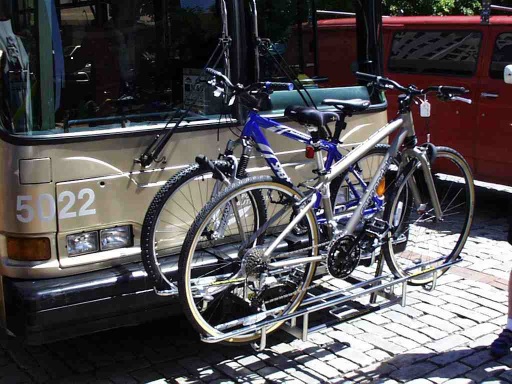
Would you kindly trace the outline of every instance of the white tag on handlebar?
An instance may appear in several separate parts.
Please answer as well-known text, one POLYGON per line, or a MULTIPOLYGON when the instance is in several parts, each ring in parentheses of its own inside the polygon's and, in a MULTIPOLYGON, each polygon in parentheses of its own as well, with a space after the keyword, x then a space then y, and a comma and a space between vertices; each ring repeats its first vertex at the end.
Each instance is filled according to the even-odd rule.
POLYGON ((426 100, 424 101, 422 101, 422 103, 420 106, 420 116, 424 118, 429 118, 431 115, 431 104, 426 100))

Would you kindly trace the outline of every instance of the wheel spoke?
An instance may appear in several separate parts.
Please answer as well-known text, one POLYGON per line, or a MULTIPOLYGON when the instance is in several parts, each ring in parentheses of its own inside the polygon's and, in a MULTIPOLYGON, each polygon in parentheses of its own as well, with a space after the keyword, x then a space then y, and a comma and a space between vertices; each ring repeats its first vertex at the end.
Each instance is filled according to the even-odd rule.
MULTIPOLYGON (((443 261, 433 266, 440 265, 451 260, 459 254, 469 233, 473 208, 474 189, 472 183, 472 176, 467 165, 457 153, 449 149, 439 147, 438 155, 435 165, 442 171, 459 172, 455 175, 458 182, 445 182, 442 177, 435 177, 437 194, 442 195, 439 199, 442 209, 443 220, 437 220, 431 202, 427 201, 429 208, 426 212, 418 213, 415 208, 417 204, 408 189, 408 177, 413 177, 413 172, 409 172, 408 176, 402 175, 400 182, 389 195, 389 201, 386 202, 385 219, 391 225, 393 238, 383 247, 384 255, 389 266, 393 273, 398 276, 404 276, 408 274, 409 268, 421 263, 442 259, 443 261), (392 226, 394 217, 400 218, 398 225, 392 226), (404 211, 398 216, 397 212, 399 205, 404 211)), ((426 284, 432 280, 432 273, 412 280, 413 284, 426 284)), ((403 169, 413 169, 407 166, 403 169)))
MULTIPOLYGON (((314 276, 314 267, 312 263, 293 268, 270 269, 263 258, 265 246, 269 245, 275 237, 272 233, 287 224, 291 218, 291 203, 302 197, 287 185, 267 179, 262 183, 259 178, 249 178, 227 188, 213 199, 211 204, 201 212, 187 235, 182 252, 187 257, 180 260, 181 289, 185 294, 181 296, 189 311, 185 312, 191 321, 201 328, 205 334, 216 335, 220 332, 227 332, 244 326, 252 315, 264 316, 265 309, 277 308, 279 312, 295 310, 305 293, 305 289, 314 276), (230 224, 225 227, 225 235, 205 240, 205 235, 209 234, 208 228, 218 227, 218 222, 226 212, 225 207, 229 207, 230 224), (212 264, 206 265, 205 252, 215 259, 207 260, 212 264), (288 213, 281 215, 282 209, 287 209, 288 213)), ((306 234, 310 245, 317 241, 314 212, 309 212, 306 216, 306 234)), ((234 342, 246 341, 259 336, 255 333, 230 340, 234 342)), ((268 331, 277 328, 278 324, 268 331)), ((258 321, 259 317, 250 321, 258 321)))

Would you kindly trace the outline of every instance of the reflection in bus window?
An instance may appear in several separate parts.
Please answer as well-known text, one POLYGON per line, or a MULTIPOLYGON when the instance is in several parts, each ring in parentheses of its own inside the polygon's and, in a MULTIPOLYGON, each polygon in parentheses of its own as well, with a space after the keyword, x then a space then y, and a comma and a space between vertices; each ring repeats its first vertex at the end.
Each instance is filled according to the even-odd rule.
POLYGON ((317 88, 353 85, 355 81, 350 69, 350 63, 355 62, 357 58, 355 33, 353 29, 342 29, 332 26, 336 23, 337 11, 353 11, 346 1, 337 0, 320 0, 313 2, 302 0, 284 1, 257 0, 259 19, 258 27, 260 37, 270 39, 273 43, 268 53, 262 53, 260 59, 261 77, 266 80, 275 80, 286 81, 286 77, 278 68, 275 62, 281 55, 305 86, 317 88), (316 10, 323 11, 317 14, 316 10))
MULTIPOLYGON (((102 1, 99 6, 76 7, 77 1, 65 0, 61 2, 61 23, 66 49, 66 85, 65 92, 68 96, 58 112, 57 121, 66 131, 81 128, 159 124, 164 123, 179 110, 192 91, 190 83, 195 81, 201 69, 216 45, 221 29, 215 0, 159 1, 137 0, 118 0, 102 1)), ((209 116, 219 113, 219 105, 210 99, 208 92, 204 91, 192 111, 190 120, 207 120, 209 116)))
POLYGON ((8 4, 15 7, 20 19, 15 24, 21 32, 29 25, 33 40, 10 36, 10 32, 0 24, 0 50, 4 50, 7 37, 16 42, 17 60, 14 54, 8 54, 9 72, 14 65, 22 73, 32 73, 17 80, 16 92, 6 96, 4 80, 0 107, 8 101, 8 107, 2 107, 2 125, 18 133, 43 134, 84 131, 125 127, 162 125, 174 116, 179 116, 187 100, 196 100, 186 121, 209 121, 217 118, 221 110, 220 101, 212 97, 210 91, 201 87, 198 97, 190 95, 198 88, 193 86, 204 65, 218 43, 222 27, 219 12, 219 0, 63 0, 33 1, 6 0, 8 4), (54 87, 37 88, 39 83, 52 78, 54 87), (30 112, 30 97, 21 97, 30 94, 38 100, 32 100, 33 105, 43 105, 30 112), (22 13, 18 5, 23 3, 28 9, 22 13), (26 83, 32 76, 32 90, 26 83), (27 115, 18 117, 21 107, 27 115), (14 128, 5 121, 14 121, 14 128), (21 80, 25 85, 21 93, 21 80), (54 103, 56 109, 50 111, 54 103), (22 49, 23 42, 27 53, 22 49), (52 119, 44 118, 50 114, 52 119), (37 33, 44 30, 49 33, 37 33), (28 120, 33 115, 33 121, 28 120))
POLYGON ((261 77, 265 80, 283 81, 287 80, 279 69, 275 62, 283 56, 287 62, 296 73, 304 78, 309 59, 304 55, 310 52, 304 49, 308 44, 308 40, 311 40, 311 34, 306 38, 303 34, 303 28, 307 27, 308 15, 305 1, 301 0, 297 1, 281 1, 259 0, 257 4, 259 16, 259 28, 260 36, 269 39, 272 43, 268 52, 263 53, 260 58, 261 77))
POLYGON ((0 63, 0 123, 6 128, 16 132, 26 132, 32 127, 33 113, 31 91, 31 63, 29 54, 24 44, 30 44, 27 38, 31 33, 26 27, 30 25, 23 25, 12 18, 12 9, 10 3, 3 1, 0 4, 0 49, 2 52, 2 59, 0 63), (16 26, 22 26, 23 28, 16 28, 16 26))

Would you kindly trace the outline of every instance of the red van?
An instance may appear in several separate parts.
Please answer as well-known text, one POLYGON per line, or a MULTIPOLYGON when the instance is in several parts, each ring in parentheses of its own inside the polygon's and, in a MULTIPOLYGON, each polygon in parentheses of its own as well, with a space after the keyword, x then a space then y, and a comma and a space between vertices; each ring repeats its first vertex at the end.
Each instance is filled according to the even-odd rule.
MULTIPOLYGON (((415 121, 420 140, 425 141, 429 132, 434 144, 450 146, 459 150, 470 163, 477 180, 512 185, 512 155, 510 151, 512 144, 512 86, 504 82, 504 67, 512 63, 512 16, 492 16, 489 24, 483 24, 478 16, 422 16, 418 17, 387 17, 383 19, 384 74, 404 84, 414 84, 420 87, 439 84, 467 87, 470 91, 468 97, 473 100, 473 105, 440 102, 434 98, 428 100, 432 103, 432 114, 430 119, 421 119, 417 110, 415 121)), ((318 66, 320 74, 336 84, 351 83, 355 81, 350 70, 350 64, 355 61, 355 19, 350 19, 318 20, 318 51, 320 52, 318 66), (340 67, 342 61, 347 64, 340 67)), ((390 117, 396 113, 396 98, 388 95, 390 117)))

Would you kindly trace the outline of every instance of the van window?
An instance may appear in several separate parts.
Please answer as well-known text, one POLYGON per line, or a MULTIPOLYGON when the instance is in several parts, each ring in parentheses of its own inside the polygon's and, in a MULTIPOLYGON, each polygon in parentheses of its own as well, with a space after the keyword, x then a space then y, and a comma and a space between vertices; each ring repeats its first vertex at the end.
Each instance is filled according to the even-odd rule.
POLYGON ((389 70, 397 72, 447 75, 470 76, 476 71, 481 40, 481 33, 468 31, 408 31, 404 32, 398 32, 394 34, 389 61, 389 70))
MULTIPOLYGON (((15 125, 1 124, 15 133, 36 135, 163 125, 172 117, 184 112, 184 101, 194 100, 194 106, 185 121, 200 123, 217 121, 222 108, 221 101, 213 97, 211 90, 205 89, 192 95, 195 82, 206 61, 217 45, 222 29, 219 0, 52 0, 22 2, 36 4, 22 13, 15 12, 20 20, 13 23, 20 70, 19 81, 0 84, 0 88, 8 89, 0 95, 6 105, 3 121, 14 121, 15 125), (37 102, 28 103, 31 94, 37 97, 37 102), (37 115, 36 104, 41 105, 41 116, 37 115)), ((12 4, 12 9, 18 7, 19 0, 1 0, 12 4)), ((0 50, 4 31, 0 28, 0 50)))
POLYGON ((506 66, 512 64, 512 33, 502 33, 497 37, 493 53, 490 70, 490 77, 497 79, 503 79, 504 74, 504 70, 506 66))

